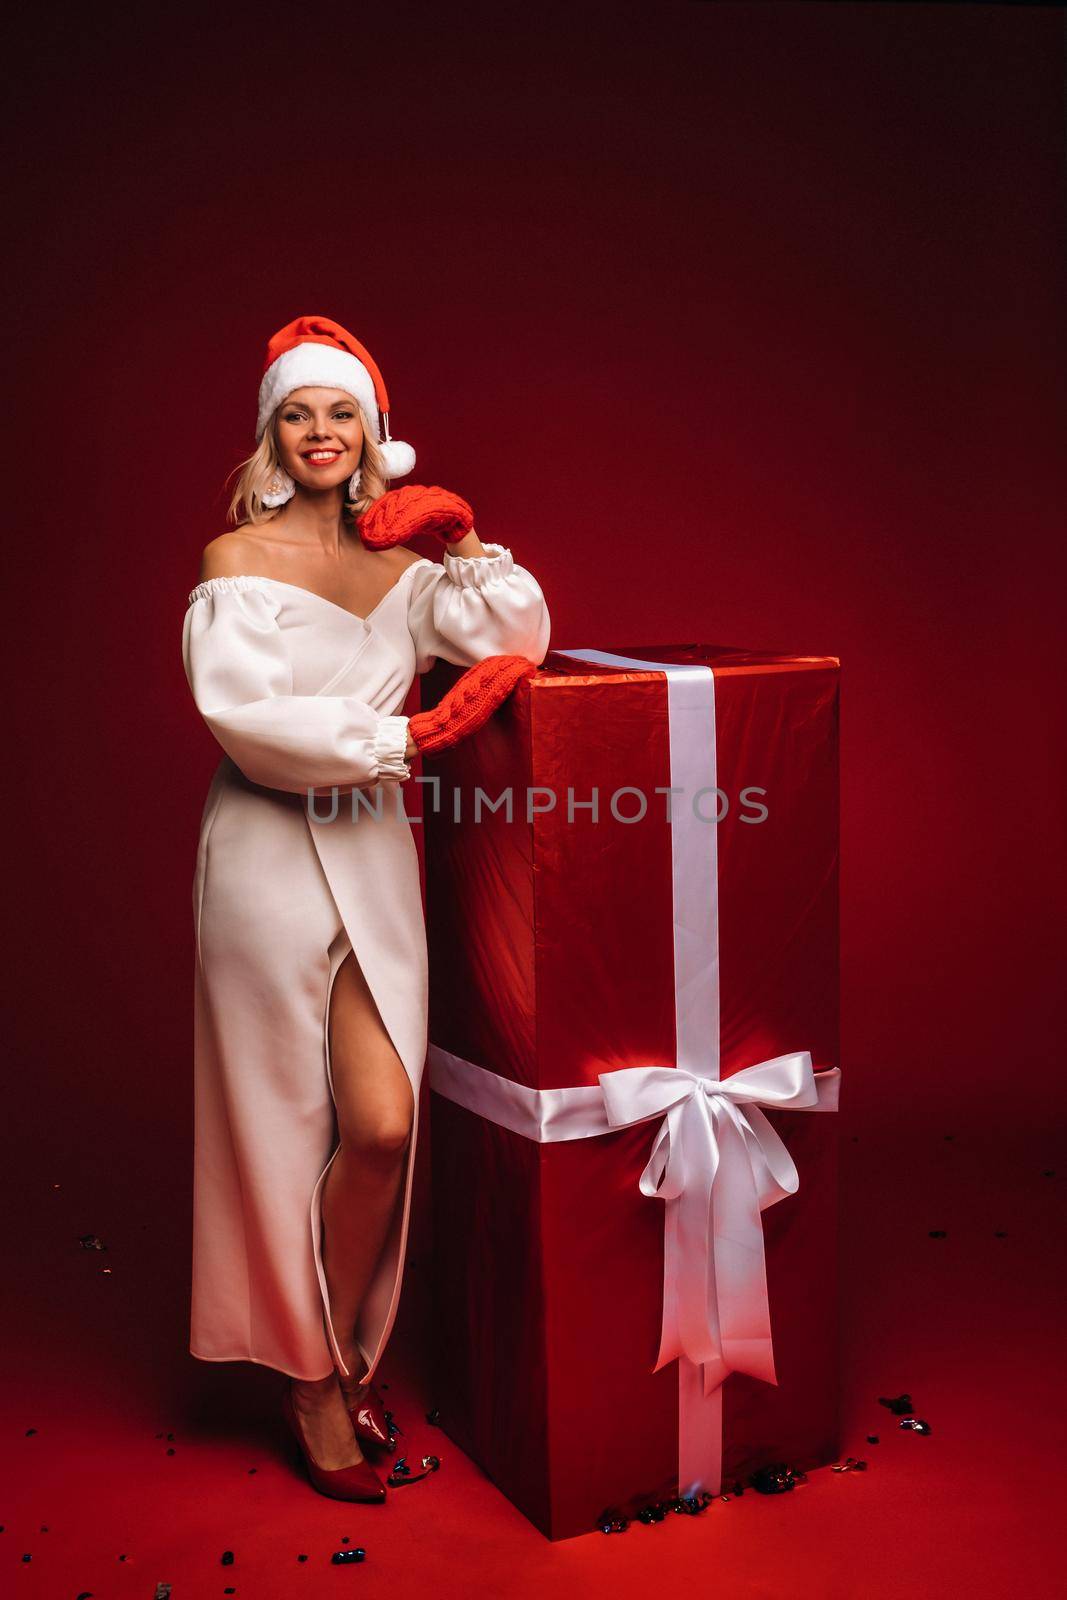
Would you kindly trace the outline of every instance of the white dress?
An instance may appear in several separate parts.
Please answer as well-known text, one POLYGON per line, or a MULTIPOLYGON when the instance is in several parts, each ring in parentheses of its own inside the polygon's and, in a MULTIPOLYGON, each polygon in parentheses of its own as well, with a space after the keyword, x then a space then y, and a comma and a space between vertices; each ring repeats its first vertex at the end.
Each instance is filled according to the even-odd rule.
POLYGON ((354 1335, 373 1374, 393 1324, 401 1288, 428 1021, 427 950, 416 846, 406 812, 419 811, 413 790, 396 787, 412 770, 404 758, 408 718, 399 714, 416 672, 425 672, 438 656, 463 668, 498 653, 519 653, 539 665, 547 653, 551 619, 540 585, 504 545, 485 543, 486 555, 413 562, 366 618, 291 583, 255 575, 213 578, 192 589, 183 625, 183 662, 196 705, 225 752, 210 784, 202 817, 192 895, 197 959, 194 983, 194 1192, 190 1351, 201 1360, 250 1360, 311 1381, 345 1367, 333 1325, 321 1249, 321 1187, 339 1146, 326 1023, 333 980, 343 957, 353 948, 412 1086, 416 1110, 402 1191, 354 1335), (363 793, 379 810, 352 812, 350 797, 309 797, 309 791, 370 785, 363 793))

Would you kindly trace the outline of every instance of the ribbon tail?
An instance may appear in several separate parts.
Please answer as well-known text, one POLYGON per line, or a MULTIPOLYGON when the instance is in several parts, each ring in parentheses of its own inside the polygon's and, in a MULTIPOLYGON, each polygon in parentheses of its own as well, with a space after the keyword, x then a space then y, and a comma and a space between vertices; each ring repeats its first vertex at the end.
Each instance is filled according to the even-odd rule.
POLYGON ((680 1334, 679 1286, 677 1264, 682 1258, 682 1246, 680 1242, 677 1201, 666 1202, 664 1224, 663 1300, 659 1350, 653 1371, 657 1371, 684 1354, 680 1334))
POLYGON ((709 1397, 721 1386, 732 1369, 722 1355, 713 1359, 703 1362, 700 1367, 702 1392, 705 1397, 709 1397))
POLYGON ((731 1370, 745 1373, 773 1385, 777 1383, 773 1355, 759 1186, 745 1136, 747 1125, 739 1108, 722 1103, 717 1110, 719 1153, 719 1179, 713 1194, 713 1273, 722 1320, 722 1372, 713 1366, 705 1375, 705 1392, 731 1370))
POLYGON ((641 1182, 642 1191, 664 1199, 663 1309, 659 1349, 654 1372, 678 1358, 687 1358, 697 1366, 719 1354, 720 1339, 710 1255, 710 1196, 717 1164, 713 1128, 703 1095, 691 1096, 669 1108, 641 1182))
POLYGON ((697 1366, 720 1359, 722 1351, 719 1302, 711 1254, 712 1200, 718 1165, 715 1125, 707 1099, 701 1094, 691 1097, 679 1111, 675 1133, 676 1169, 675 1198, 671 1201, 672 1229, 668 1237, 669 1255, 665 1254, 665 1271, 669 1272, 672 1306, 676 1320, 678 1350, 697 1366))

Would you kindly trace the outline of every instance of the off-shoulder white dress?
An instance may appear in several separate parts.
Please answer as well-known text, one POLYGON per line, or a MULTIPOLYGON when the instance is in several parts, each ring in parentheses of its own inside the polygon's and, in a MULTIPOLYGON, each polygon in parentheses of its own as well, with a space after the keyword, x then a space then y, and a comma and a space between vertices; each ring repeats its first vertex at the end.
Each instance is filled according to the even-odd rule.
POLYGON ((484 556, 422 558, 405 568, 393 587, 365 618, 291 583, 255 575, 213 578, 193 588, 183 624, 183 660, 196 705, 225 752, 210 784, 202 817, 192 894, 196 951, 194 990, 194 1192, 190 1352, 201 1360, 250 1360, 311 1381, 344 1366, 331 1317, 321 1246, 321 1188, 339 1145, 326 1022, 334 976, 352 947, 412 1086, 417 1109, 400 1199, 354 1334, 373 1373, 392 1328, 401 1288, 418 1120, 418 1093, 428 1042, 427 948, 415 841, 405 812, 419 811, 413 797, 395 790, 411 770, 404 758, 408 718, 399 713, 414 677, 439 657, 464 668, 497 653, 520 653, 539 665, 548 649, 550 617, 541 587, 507 547, 486 542, 484 556), (331 801, 308 791, 367 786, 373 812, 342 797, 332 818, 331 801))

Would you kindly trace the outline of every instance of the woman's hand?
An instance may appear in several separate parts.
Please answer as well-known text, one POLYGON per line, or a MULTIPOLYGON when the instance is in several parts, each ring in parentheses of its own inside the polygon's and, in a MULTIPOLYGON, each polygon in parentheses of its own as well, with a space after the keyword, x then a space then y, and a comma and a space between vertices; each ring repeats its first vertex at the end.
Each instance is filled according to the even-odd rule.
POLYGON ((457 495, 437 486, 408 485, 385 493, 356 519, 363 543, 369 548, 378 550, 409 541, 415 534, 428 533, 438 537, 446 546, 462 540, 473 528, 473 513, 469 503, 457 495))
POLYGON ((444 696, 436 707, 410 716, 408 728, 409 741, 420 754, 432 753, 451 746, 473 733, 485 723, 523 679, 536 675, 537 666, 526 657, 515 654, 499 654, 487 657, 467 670, 444 696))

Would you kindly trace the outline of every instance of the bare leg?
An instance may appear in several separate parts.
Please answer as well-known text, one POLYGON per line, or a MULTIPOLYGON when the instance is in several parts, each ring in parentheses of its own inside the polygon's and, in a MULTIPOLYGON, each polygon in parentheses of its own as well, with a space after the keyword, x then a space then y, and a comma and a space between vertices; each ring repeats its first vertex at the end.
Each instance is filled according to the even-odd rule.
POLYGON ((379 1256, 398 1197, 413 1120, 413 1098, 410 1082, 385 1027, 353 951, 348 953, 334 979, 329 1020, 330 1055, 340 1143, 322 1191, 323 1257, 333 1321, 344 1361, 351 1374, 340 1389, 337 1374, 316 1384, 294 1384, 294 1402, 300 1411, 313 1455, 327 1468, 350 1464, 362 1458, 344 1406, 360 1394, 363 1365, 353 1334, 359 1309, 379 1256))
POLYGON ((293 1379, 291 1385, 293 1404, 299 1418, 312 1456, 319 1465, 329 1471, 358 1463, 363 1457, 351 1425, 335 1372, 324 1379, 315 1381, 293 1379))
POLYGON ((355 1322, 393 1216, 404 1171, 413 1118, 413 1098, 409 1079, 382 1021, 354 952, 349 953, 336 975, 330 1022, 331 1056, 341 1147, 329 1171, 323 1195, 324 1244, 323 1257, 336 1333, 350 1377, 341 1379, 343 1389, 353 1390, 364 1372, 354 1336, 355 1322))

